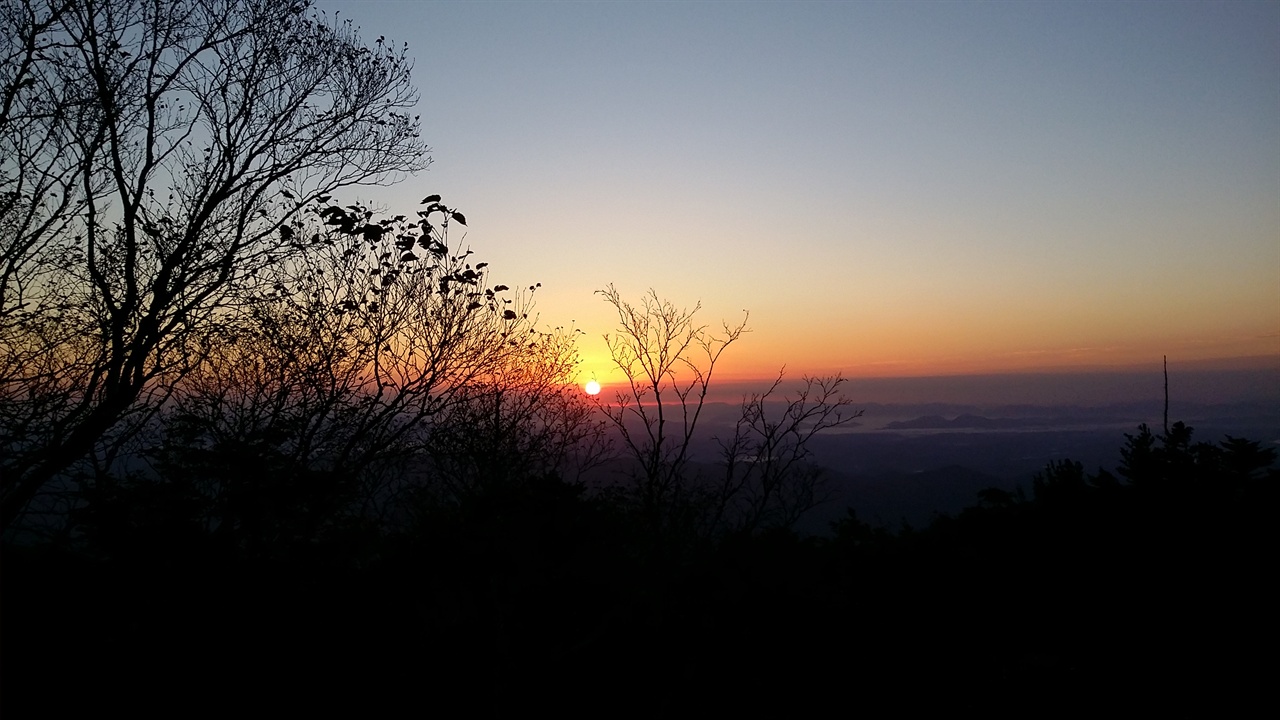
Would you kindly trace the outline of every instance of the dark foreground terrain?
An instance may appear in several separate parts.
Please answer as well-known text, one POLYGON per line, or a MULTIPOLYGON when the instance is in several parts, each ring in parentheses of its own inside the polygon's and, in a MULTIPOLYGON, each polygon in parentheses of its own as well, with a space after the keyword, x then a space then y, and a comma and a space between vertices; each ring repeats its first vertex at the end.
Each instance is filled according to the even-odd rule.
POLYGON ((413 532, 388 533, 367 522, 332 521, 302 541, 264 518, 253 535, 235 537, 186 522, 175 502, 154 494, 102 501, 74 542, 6 545, 3 560, 3 710, 6 718, 122 711, 132 716, 349 710, 371 715, 411 712, 482 715, 550 710, 559 715, 594 717, 859 713, 909 715, 933 709, 1028 717, 1131 713, 1203 718, 1272 702, 1278 492, 1273 450, 1248 441, 1200 444, 1179 424, 1169 434, 1129 436, 1114 474, 1062 460, 1046 468, 1022 494, 999 489, 982 492, 970 508, 915 530, 889 532, 847 511, 827 537, 802 537, 784 530, 710 538, 690 536, 553 478, 506 489, 424 517, 413 532))

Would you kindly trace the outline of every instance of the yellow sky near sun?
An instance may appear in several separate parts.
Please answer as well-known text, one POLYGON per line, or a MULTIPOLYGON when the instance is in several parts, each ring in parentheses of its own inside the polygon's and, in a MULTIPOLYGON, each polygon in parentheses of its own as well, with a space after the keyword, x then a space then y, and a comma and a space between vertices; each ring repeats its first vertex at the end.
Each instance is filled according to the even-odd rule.
MULTIPOLYGON (((1191 307, 1169 311, 1176 316, 1164 320, 1156 309, 1124 311, 1093 306, 1083 299, 1074 307, 1053 311, 1036 302, 987 310, 965 306, 897 313, 869 313, 838 325, 813 316, 786 317, 766 312, 752 314, 751 331, 726 351, 717 370, 719 378, 738 381, 772 378, 783 365, 791 375, 842 373, 851 377, 876 377, 995 373, 1043 370, 1093 370, 1151 363, 1165 355, 1183 361, 1259 356, 1280 356, 1280 313, 1259 307, 1255 313, 1224 316, 1191 307)), ((582 382, 593 377, 607 384, 620 379, 598 328, 613 331, 608 314, 592 315, 579 344, 582 382)), ((703 308, 703 320, 712 324, 712 308, 703 308)))

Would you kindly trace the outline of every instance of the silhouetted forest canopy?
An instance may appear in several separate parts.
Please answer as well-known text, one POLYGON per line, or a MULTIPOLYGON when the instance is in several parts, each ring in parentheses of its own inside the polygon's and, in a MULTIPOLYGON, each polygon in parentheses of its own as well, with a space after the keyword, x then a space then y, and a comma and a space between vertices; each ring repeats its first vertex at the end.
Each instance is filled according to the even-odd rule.
POLYGON ((632 303, 610 285, 599 294, 619 315, 608 346, 627 381, 599 404, 574 385, 577 331, 539 325, 533 304, 539 284, 501 282, 458 236, 467 218, 437 195, 392 212, 334 199, 341 191, 397 181, 427 166, 406 54, 314 13, 304 0, 5 0, 0 145, 0 500, 3 506, 3 697, 5 718, 76 709, 156 714, 252 703, 295 711, 351 703, 376 712, 405 705, 489 713, 552 706, 565 715, 642 716, 741 711, 970 709, 1031 715, 1093 712, 1099 705, 1141 711, 1231 707, 1267 682, 1264 620, 1275 610, 1276 450, 1239 437, 1200 443, 1183 423, 1124 436, 1113 472, 1057 460, 1017 492, 989 488, 965 511, 918 528, 873 526, 851 510, 825 534, 797 533, 796 521, 829 497, 824 470, 812 461, 810 439, 860 417, 839 376, 775 382, 744 398, 733 430, 716 436, 714 453, 695 455, 695 440, 719 358, 747 328, 746 319, 715 329, 653 291, 632 303))

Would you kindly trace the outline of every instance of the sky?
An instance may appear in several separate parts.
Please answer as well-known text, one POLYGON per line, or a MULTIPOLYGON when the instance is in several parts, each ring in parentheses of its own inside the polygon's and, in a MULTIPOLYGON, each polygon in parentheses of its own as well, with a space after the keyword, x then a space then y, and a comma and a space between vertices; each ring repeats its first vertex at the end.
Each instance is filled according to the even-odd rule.
POLYGON ((716 373, 731 380, 840 372, 852 378, 1106 369, 1246 357, 1280 357, 1280 2, 450 2, 326 0, 316 7, 354 21, 366 41, 408 42, 432 166, 413 179, 352 194, 400 212, 435 192, 467 215, 469 244, 497 281, 517 287, 543 283, 535 297, 542 325, 582 329, 582 376, 616 383, 602 335, 617 328, 617 314, 594 292, 611 284, 637 302, 649 289, 683 307, 702 306, 697 316, 713 330, 748 313, 750 332, 727 350, 716 373))

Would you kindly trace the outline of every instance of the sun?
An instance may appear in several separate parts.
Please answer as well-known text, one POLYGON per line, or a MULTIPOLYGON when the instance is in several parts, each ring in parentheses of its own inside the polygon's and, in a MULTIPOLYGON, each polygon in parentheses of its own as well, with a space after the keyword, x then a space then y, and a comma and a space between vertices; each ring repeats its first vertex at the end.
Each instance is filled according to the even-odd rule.
POLYGON ((594 379, 587 382, 584 387, 585 392, 589 395, 596 395, 600 393, 602 386, 594 379))

